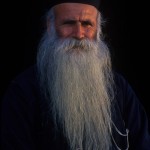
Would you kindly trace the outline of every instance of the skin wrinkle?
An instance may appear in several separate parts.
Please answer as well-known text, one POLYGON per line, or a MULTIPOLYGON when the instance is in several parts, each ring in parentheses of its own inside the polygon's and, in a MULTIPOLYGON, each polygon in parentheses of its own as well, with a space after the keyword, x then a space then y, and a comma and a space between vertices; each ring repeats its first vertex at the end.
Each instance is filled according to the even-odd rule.
POLYGON ((72 4, 66 3, 68 4, 60 4, 55 6, 54 9, 54 13, 56 17, 55 24, 56 30, 58 34, 61 38, 64 38, 74 36, 79 39, 85 37, 92 39, 95 37, 96 30, 97 26, 96 28, 97 22, 96 24, 97 11, 93 6, 82 4, 75 4, 77 3, 72 4), (83 22, 87 21, 87 20, 91 22, 92 25, 85 26, 84 27, 83 22), (67 19, 68 24, 64 24, 64 21, 65 23, 67 19))

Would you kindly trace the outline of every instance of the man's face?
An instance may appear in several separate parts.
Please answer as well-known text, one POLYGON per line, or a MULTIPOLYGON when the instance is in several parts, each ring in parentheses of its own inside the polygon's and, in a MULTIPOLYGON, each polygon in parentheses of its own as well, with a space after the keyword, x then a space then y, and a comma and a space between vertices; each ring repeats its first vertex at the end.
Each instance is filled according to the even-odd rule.
POLYGON ((59 37, 62 38, 72 38, 76 39, 81 40, 85 38, 92 40, 96 39, 97 20, 97 16, 98 12, 96 8, 93 6, 85 4, 71 3, 63 3, 65 4, 60 4, 55 6, 54 8, 55 18, 55 25, 56 31, 59 37))

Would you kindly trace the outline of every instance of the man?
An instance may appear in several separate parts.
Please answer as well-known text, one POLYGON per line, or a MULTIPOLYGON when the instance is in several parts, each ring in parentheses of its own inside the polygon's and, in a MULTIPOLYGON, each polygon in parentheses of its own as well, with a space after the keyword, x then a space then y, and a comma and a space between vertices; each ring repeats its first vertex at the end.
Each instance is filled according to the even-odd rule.
POLYGON ((47 15, 47 29, 40 42, 37 57, 37 65, 32 67, 13 80, 4 97, 2 107, 2 114, 1 141, 3 149, 18 149, 22 150, 39 149, 45 150, 49 149, 56 150, 65 150, 69 149, 74 150, 107 150, 111 149, 122 150, 126 149, 143 150, 148 150, 150 146, 150 137, 148 129, 148 124, 147 117, 143 108, 137 98, 131 87, 123 77, 112 70, 109 50, 104 42, 101 38, 101 15, 98 10, 99 6, 99 0, 92 1, 88 0, 59 0, 49 2, 51 8, 47 15))

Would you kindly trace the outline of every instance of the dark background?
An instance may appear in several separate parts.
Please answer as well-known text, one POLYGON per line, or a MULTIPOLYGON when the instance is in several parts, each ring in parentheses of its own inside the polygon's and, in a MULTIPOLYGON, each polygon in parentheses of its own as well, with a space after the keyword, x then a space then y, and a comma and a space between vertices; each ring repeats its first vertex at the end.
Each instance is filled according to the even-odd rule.
MULTIPOLYGON (((117 70, 127 79, 135 91, 144 107, 149 117, 150 117, 149 90, 149 85, 150 77, 149 73, 150 69, 149 64, 149 39, 148 29, 149 15, 147 6, 149 5, 140 1, 134 0, 130 1, 130 0, 123 1, 119 0, 103 0, 102 5, 101 12, 103 13, 103 17, 106 22, 104 25, 103 31, 105 36, 105 39, 111 49, 113 60, 114 65, 117 70)), ((46 8, 41 1, 34 0, 18 1, 12 1, 9 0, 1 5, 4 10, 2 11, 1 26, 2 24, 1 33, 1 49, 0 53, 1 81, 0 80, 1 86, 0 95, 2 97, 7 87, 10 82, 14 77, 34 63, 35 63, 36 51, 39 40, 44 29, 44 15, 47 9, 46 8)))

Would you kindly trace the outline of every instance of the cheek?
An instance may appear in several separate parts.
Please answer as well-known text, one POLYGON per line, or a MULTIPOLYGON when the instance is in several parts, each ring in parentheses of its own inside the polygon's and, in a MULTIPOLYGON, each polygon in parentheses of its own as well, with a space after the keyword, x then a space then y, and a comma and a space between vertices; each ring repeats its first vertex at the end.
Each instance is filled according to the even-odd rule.
POLYGON ((66 38, 70 36, 72 32, 72 28, 66 28, 60 27, 62 28, 57 28, 56 30, 58 34, 58 36, 62 38, 66 38))
POLYGON ((87 30, 86 32, 86 36, 87 38, 92 40, 96 38, 96 30, 87 30))

